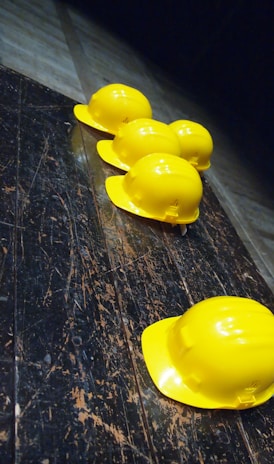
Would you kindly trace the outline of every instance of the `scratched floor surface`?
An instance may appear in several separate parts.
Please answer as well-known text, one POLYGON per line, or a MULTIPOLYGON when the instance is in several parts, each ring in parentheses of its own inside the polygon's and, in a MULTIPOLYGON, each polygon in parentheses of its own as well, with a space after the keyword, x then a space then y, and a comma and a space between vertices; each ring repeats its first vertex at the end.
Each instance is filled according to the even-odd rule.
MULTIPOLYGON (((252 26, 253 34, 258 37, 252 56, 247 72, 248 78, 243 87, 249 90, 250 105, 254 126, 243 117, 246 101, 242 87, 242 78, 237 65, 233 64, 228 67, 235 70, 240 79, 233 84, 227 76, 224 83, 223 93, 229 101, 229 88, 242 95, 231 108, 228 127, 226 121, 227 102, 210 91, 208 97, 210 102, 215 101, 221 110, 218 117, 211 109, 211 105, 204 104, 195 94, 189 95, 183 83, 174 82, 177 73, 167 76, 164 71, 165 56, 169 55, 171 35, 176 34, 178 23, 172 16, 175 5, 167 11, 167 17, 171 14, 166 47, 162 56, 160 42, 157 47, 162 58, 160 68, 155 67, 139 49, 131 46, 122 32, 129 32, 130 26, 138 23, 129 15, 129 23, 121 19, 117 28, 117 10, 108 7, 108 2, 91 2, 87 9, 88 2, 68 0, 63 1, 55 0, 1 0, 0 5, 0 63, 35 80, 48 87, 80 102, 87 102, 92 94, 101 87, 111 82, 122 82, 137 88, 144 92, 152 104, 154 118, 168 123, 176 119, 191 119, 201 123, 211 131, 214 142, 214 150, 211 168, 205 174, 221 203, 270 288, 274 291, 274 196, 271 173, 272 150, 264 135, 270 110, 271 93, 266 90, 270 88, 270 66, 267 62, 271 46, 259 47, 268 36, 266 21, 261 30, 259 17, 269 7, 261 8, 257 23, 252 26), (104 5, 99 9, 106 14, 97 22, 96 3, 104 5), (253 90, 264 74, 264 84, 259 92, 253 90), (263 105, 255 102, 269 102, 262 112, 263 105), (268 175, 261 175, 262 166, 268 175), (264 127, 261 136, 259 127, 264 127), (257 161, 254 166, 252 159, 257 161)), ((202 82, 204 74, 199 64, 204 52, 210 49, 209 64, 213 59, 216 42, 223 44, 225 57, 227 34, 218 35, 225 24, 234 38, 230 47, 239 36, 239 46, 235 52, 235 58, 244 47, 240 36, 250 25, 250 16, 235 31, 228 26, 233 17, 239 25, 239 14, 244 8, 242 1, 234 5, 219 8, 218 1, 212 9, 212 30, 205 33, 206 41, 199 47, 199 39, 195 33, 201 12, 207 9, 204 4, 196 20, 194 14, 188 22, 193 24, 191 44, 197 43, 190 60, 184 55, 183 48, 171 54, 173 63, 180 61, 187 75, 193 63, 202 82), (227 12, 217 22, 216 10, 227 12)), ((144 10, 144 24, 143 35, 154 50, 159 32, 155 25, 164 23, 156 15, 151 30, 147 28, 150 15, 149 8, 144 10)), ((138 13, 139 2, 123 2, 126 8, 121 17, 125 17, 125 11, 138 13)), ((220 72, 214 72, 210 80, 219 86, 220 72)), ((183 34, 178 42, 185 41, 184 14, 181 25, 183 34)), ((206 32, 209 18, 205 17, 203 22, 206 32)), ((243 50, 243 62, 248 63, 248 58, 243 50)), ((247 11, 252 15, 255 5, 247 11)), ((272 21, 270 9, 268 24, 272 21)), ((164 1, 159 11, 164 11, 164 1)), ((209 65, 206 74, 211 73, 209 65)))
POLYGON ((77 123, 73 116, 73 101, 13 71, 0 66, 0 115, 1 121, 0 182, 1 188, 0 217, 1 239, 0 296, 0 371, 1 375, 0 416, 0 463, 110 463, 269 464, 274 456, 273 432, 274 428, 273 399, 259 407, 245 411, 210 411, 189 407, 166 398, 158 392, 147 373, 140 346, 141 333, 146 326, 162 318, 181 314, 194 303, 211 296, 229 294, 252 297, 274 310, 274 298, 206 181, 199 220, 190 227, 186 236, 182 237, 178 229, 133 216, 114 207, 105 193, 104 178, 118 172, 103 162, 96 153, 96 143, 103 135, 77 123))

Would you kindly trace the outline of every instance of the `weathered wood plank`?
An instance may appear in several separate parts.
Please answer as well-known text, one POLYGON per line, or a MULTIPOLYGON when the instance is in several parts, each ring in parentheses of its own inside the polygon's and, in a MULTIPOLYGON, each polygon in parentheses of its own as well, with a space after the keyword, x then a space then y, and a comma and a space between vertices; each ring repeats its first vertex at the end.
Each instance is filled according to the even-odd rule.
MULTIPOLYGON (((115 277, 116 290, 121 296, 119 301, 138 382, 149 431, 154 448, 156 462, 220 462, 224 463, 257 462, 257 456, 261 448, 251 447, 249 441, 249 426, 245 431, 240 411, 207 411, 190 408, 164 398, 152 384, 144 366, 140 346, 140 337, 143 329, 149 324, 164 317, 181 314, 194 303, 214 295, 233 294, 255 298, 273 308, 273 296, 256 270, 249 256, 206 182, 200 220, 190 227, 187 237, 182 237, 178 228, 173 228, 130 215, 110 205, 102 191, 102 185, 106 176, 120 173, 100 161, 95 151, 95 144, 99 134, 82 127, 84 143, 90 167, 92 180, 95 190, 98 194, 99 212, 104 228, 109 255, 115 277)), ((273 421, 272 413, 268 402, 269 421, 273 421)), ((255 408, 259 415, 260 408, 255 408)))
MULTIPOLYGON (((140 400, 137 391, 126 339, 124 335, 103 235, 85 173, 70 152, 70 148, 67 142, 72 120, 72 101, 70 107, 48 105, 41 86, 37 105, 22 105, 21 111, 19 188, 20 192, 18 211, 20 234, 18 241, 17 259, 19 264, 17 274, 17 359, 18 381, 16 388, 19 407, 18 414, 16 458, 18 462, 36 462, 40 460, 63 462, 129 462, 150 462, 149 444, 142 418, 140 400)), ((23 100, 27 101, 32 92, 33 85, 26 81, 22 90, 23 100)))
POLYGON ((106 194, 104 183, 107 176, 120 173, 100 159, 96 151, 96 141, 106 136, 76 123, 71 112, 74 102, 2 67, 2 72, 12 84, 4 87, 1 99, 1 115, 8 112, 5 137, 10 140, 7 150, 0 154, 3 201, 0 206, 2 258, 1 291, 4 295, 0 334, 1 348, 0 369, 5 395, 0 397, 5 419, 3 427, 3 456, 9 458, 15 448, 17 463, 57 462, 128 463, 180 463, 264 464, 271 461, 273 454, 273 400, 253 410, 243 411, 210 411, 189 407, 166 398, 159 393, 149 377, 141 351, 141 334, 146 326, 162 318, 181 314, 197 301, 218 294, 236 294, 257 299, 273 310, 274 306, 273 296, 265 284, 206 181, 200 219, 190 227, 187 236, 182 237, 179 229, 131 215, 113 206, 106 194), (17 402, 17 420, 15 428, 12 413, 17 402), (17 369, 16 384, 12 384, 13 368, 17 369), (8 331, 11 321, 15 321, 14 331, 8 331), (5 403, 9 392, 11 404, 5 403), (16 448, 13 442, 15 429, 16 448))
POLYGON ((0 397, 0 461, 8 464, 14 462, 14 406, 15 402, 14 381, 14 309, 16 294, 16 283, 14 273, 16 264, 14 243, 17 232, 16 221, 16 206, 17 144, 19 122, 18 107, 18 87, 21 79, 15 74, 9 75, 7 79, 1 72, 0 87, 0 118, 1 124, 0 147, 0 316, 1 320, 0 327, 0 376, 1 380, 0 397))

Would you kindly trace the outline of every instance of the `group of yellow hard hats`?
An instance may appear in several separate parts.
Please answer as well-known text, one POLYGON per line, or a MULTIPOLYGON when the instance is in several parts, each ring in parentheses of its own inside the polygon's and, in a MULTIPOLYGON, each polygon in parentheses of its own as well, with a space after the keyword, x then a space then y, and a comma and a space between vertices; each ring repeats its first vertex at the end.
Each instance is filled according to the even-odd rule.
MULTIPOLYGON (((202 408, 245 409, 259 405, 270 399, 274 392, 274 317, 269 309, 252 299, 234 296, 217 296, 197 303, 180 316, 166 318, 147 327, 142 333, 142 347, 145 361, 152 380, 164 395, 186 404, 202 408)), ((120 208, 140 216, 174 224, 190 224, 199 217, 199 206, 203 191, 200 173, 209 168, 213 145, 212 138, 208 130, 198 123, 186 120, 180 120, 167 124, 152 119, 152 110, 148 99, 138 90, 123 84, 108 84, 93 94, 88 105, 77 104, 74 108, 76 118, 87 125, 114 136, 113 140, 102 140, 97 143, 97 151, 104 161, 126 172, 122 175, 112 176, 106 179, 106 190, 113 203, 120 208)))
POLYGON ((74 107, 74 113, 77 119, 84 123, 101 131, 114 135, 114 140, 102 140, 97 143, 97 150, 101 158, 108 163, 126 172, 125 175, 109 177, 106 181, 106 190, 110 198, 115 205, 127 211, 140 216, 174 224, 188 224, 193 222, 199 217, 199 206, 203 192, 202 180, 199 173, 210 167, 210 159, 213 149, 213 142, 209 131, 200 124, 192 121, 184 120, 175 121, 170 124, 163 123, 152 118, 152 109, 149 101, 143 93, 136 89, 123 84, 110 84, 101 88, 92 95, 88 105, 79 104, 74 107))

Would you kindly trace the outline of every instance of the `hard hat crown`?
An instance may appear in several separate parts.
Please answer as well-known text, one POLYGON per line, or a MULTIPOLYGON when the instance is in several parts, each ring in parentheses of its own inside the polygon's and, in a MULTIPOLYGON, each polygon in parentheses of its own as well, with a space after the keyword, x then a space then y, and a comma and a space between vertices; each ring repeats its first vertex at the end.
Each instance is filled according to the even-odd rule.
POLYGON ((107 162, 123 170, 127 171, 141 158, 149 154, 161 152, 168 153, 179 156, 181 151, 179 139, 172 129, 165 123, 155 120, 147 118, 141 118, 130 122, 120 128, 113 140, 102 140, 97 143, 97 149, 100 156, 107 162))
POLYGON ((122 126, 135 119, 142 118, 152 118, 152 111, 151 106, 147 98, 139 90, 123 84, 110 84, 100 89, 94 94, 92 96, 88 105, 88 111, 92 119, 99 125, 105 128, 109 132, 115 135, 122 126))
POLYGON ((153 377, 158 387, 168 396, 191 405, 207 408, 245 409, 255 406, 264 402, 274 394, 274 317, 270 310, 256 301, 247 298, 223 296, 210 298, 195 305, 180 317, 171 318, 171 323, 162 321, 162 329, 160 325, 156 335, 151 325, 150 336, 159 338, 166 326, 166 336, 165 345, 163 349, 166 355, 166 366, 158 367, 152 366, 153 377))
POLYGON ((176 133, 180 142, 181 150, 181 156, 188 161, 199 171, 207 170, 211 166, 210 160, 213 150, 213 141, 210 132, 202 125, 196 122, 187 120, 178 120, 169 124, 170 128, 176 133))
POLYGON ((199 215, 199 205, 202 195, 202 183, 199 175, 195 169, 186 161, 176 156, 163 153, 155 153, 146 156, 138 160, 134 165, 124 176, 114 176, 107 179, 106 184, 107 191, 114 204, 126 210, 138 215, 174 224, 187 224, 195 221, 199 215))

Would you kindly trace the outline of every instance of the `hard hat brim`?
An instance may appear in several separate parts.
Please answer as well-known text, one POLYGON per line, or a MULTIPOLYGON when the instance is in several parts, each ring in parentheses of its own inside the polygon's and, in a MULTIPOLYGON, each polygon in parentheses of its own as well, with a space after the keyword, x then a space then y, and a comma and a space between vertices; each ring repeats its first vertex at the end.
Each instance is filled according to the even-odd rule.
POLYGON ((88 105, 82 104, 78 104, 74 106, 73 111, 76 118, 81 122, 98 130, 112 134, 112 135, 116 135, 116 134, 100 124, 93 119, 89 111, 88 110, 88 105))
POLYGON ((202 165, 198 165, 197 164, 196 169, 198 172, 202 172, 208 170, 210 168, 211 164, 209 161, 206 165, 200 166, 202 165))
POLYGON ((186 384, 181 374, 175 366, 169 350, 170 339, 169 335, 172 330, 174 325, 181 316, 176 316, 161 320, 149 326, 143 331, 141 339, 143 355, 149 373, 154 383, 162 394, 172 399, 185 404, 196 407, 210 409, 218 409, 224 406, 203 396, 201 393, 192 391, 186 384))
POLYGON ((123 181, 124 183, 124 175, 117 176, 112 176, 107 178, 105 184, 107 193, 112 202, 118 207, 131 213, 142 217, 149 218, 153 217, 141 208, 139 208, 132 202, 130 197, 124 188, 123 181))
POLYGON ((112 140, 100 140, 97 144, 96 146, 98 153, 103 160, 108 163, 124 171, 128 171, 131 167, 126 164, 122 163, 118 157, 116 152, 113 149, 113 144, 112 140))
MULTIPOLYGON (((143 209, 135 205, 128 194, 124 188, 124 179, 125 175, 120 175, 116 176, 112 176, 107 178, 105 182, 106 190, 109 197, 112 202, 118 207, 126 211, 131 213, 145 218, 157 220, 163 222, 168 222, 162 217, 157 217, 156 215, 152 215, 143 209)), ((190 221, 182 220, 178 220, 175 224, 186 224, 190 221)))

